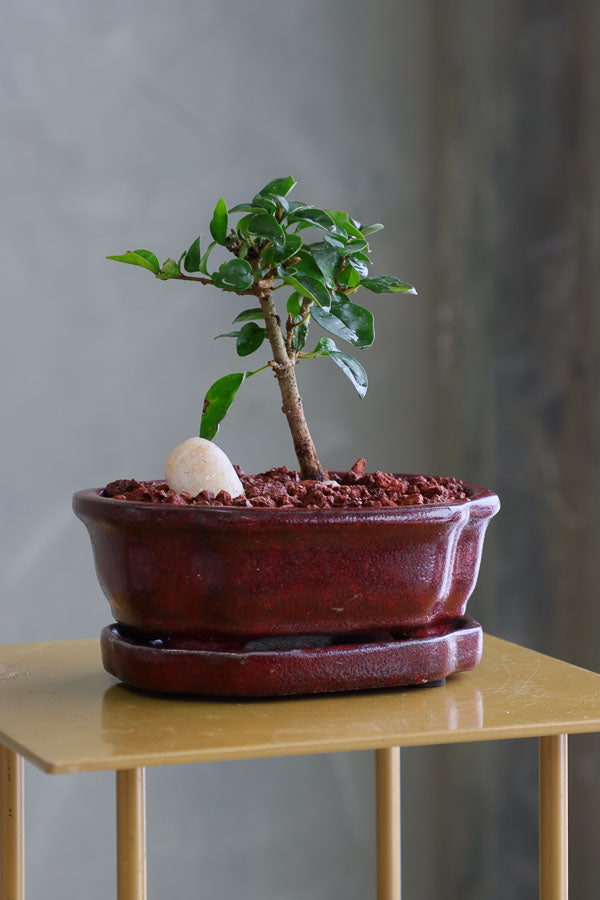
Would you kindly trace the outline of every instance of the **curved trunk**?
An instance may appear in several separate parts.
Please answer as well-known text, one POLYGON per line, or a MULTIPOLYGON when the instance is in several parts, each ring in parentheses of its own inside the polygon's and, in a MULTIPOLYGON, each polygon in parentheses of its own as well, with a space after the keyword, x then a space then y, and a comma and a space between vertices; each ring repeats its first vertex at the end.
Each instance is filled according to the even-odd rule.
POLYGON ((286 348, 270 286, 260 282, 257 286, 259 290, 258 295, 265 320, 266 331, 273 353, 274 359, 271 363, 282 397, 282 410, 286 416, 291 433, 302 479, 307 480, 325 481, 328 475, 321 465, 304 414, 302 399, 299 393, 295 373, 295 362, 289 356, 286 348))

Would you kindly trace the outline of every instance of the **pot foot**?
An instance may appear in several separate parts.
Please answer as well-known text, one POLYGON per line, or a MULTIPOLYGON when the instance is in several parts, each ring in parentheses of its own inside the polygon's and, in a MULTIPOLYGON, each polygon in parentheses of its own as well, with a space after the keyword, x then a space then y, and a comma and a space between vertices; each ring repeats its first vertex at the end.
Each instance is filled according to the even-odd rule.
POLYGON ((360 690, 415 685, 433 687, 443 684, 449 675, 475 667, 482 657, 482 628, 474 619, 464 616, 412 634, 372 633, 361 635, 310 635, 271 637, 259 639, 220 638, 197 640, 149 635, 115 624, 105 627, 100 638, 104 668, 120 680, 134 687, 160 693, 206 695, 226 697, 262 697, 360 690))

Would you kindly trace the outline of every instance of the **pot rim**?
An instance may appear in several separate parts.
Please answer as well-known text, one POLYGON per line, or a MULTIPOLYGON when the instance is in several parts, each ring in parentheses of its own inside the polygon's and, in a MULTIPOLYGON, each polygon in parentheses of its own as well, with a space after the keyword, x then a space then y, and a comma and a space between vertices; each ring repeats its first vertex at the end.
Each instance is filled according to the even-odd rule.
MULTIPOLYGON (((291 524, 297 522, 352 522, 366 520, 371 522, 391 520, 417 524, 425 521, 440 522, 455 518, 467 518, 462 511, 468 510, 468 518, 492 518, 500 509, 500 500, 495 492, 469 482, 463 482, 468 498, 464 501, 455 501, 409 506, 374 508, 364 508, 240 507, 177 506, 166 504, 153 504, 140 501, 118 500, 100 495, 104 487, 79 490, 73 494, 73 509, 76 515, 81 516, 102 514, 122 521, 130 516, 135 519, 145 518, 144 512, 157 521, 164 518, 185 521, 191 520, 207 524, 212 521, 216 524, 228 521, 270 520, 291 524)), ((398 477, 415 477, 400 473, 393 473, 398 477)), ((156 482, 164 479, 151 479, 156 482)))

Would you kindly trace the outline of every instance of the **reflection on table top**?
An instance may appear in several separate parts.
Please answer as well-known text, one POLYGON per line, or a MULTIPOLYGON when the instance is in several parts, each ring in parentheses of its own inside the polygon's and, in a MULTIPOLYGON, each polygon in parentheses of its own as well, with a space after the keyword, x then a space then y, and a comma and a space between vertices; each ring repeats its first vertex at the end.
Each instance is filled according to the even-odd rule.
POLYGON ((401 689, 263 700, 231 700, 168 698, 140 693, 124 687, 102 670, 97 639, 0 646, 0 740, 46 772, 60 773, 221 760, 487 740, 554 734, 600 731, 600 676, 497 638, 485 636, 483 661, 476 670, 452 676, 442 687, 401 689))

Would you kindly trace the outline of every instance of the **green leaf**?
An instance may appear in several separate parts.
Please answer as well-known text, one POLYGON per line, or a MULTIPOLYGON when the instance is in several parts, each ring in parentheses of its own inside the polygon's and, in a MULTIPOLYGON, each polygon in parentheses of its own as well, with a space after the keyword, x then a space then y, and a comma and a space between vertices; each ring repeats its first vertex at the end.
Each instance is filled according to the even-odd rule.
POLYGON ((355 256, 349 256, 348 261, 352 267, 358 274, 359 278, 366 278, 369 273, 369 267, 367 263, 355 256))
MULTIPOLYGON (((297 276, 308 276, 320 281, 324 281, 324 276, 317 264, 311 253, 305 250, 301 250, 294 254, 298 257, 298 261, 294 263, 289 272, 297 276)), ((299 237, 295 235, 293 237, 299 237)))
POLYGON ((207 264, 209 256, 212 250, 216 245, 217 241, 212 241, 203 255, 200 260, 198 269, 202 274, 209 275, 208 271, 207 264))
POLYGON ((263 370, 258 370, 232 374, 221 377, 209 388, 205 396, 199 436, 211 441, 218 432, 220 423, 223 419, 231 406, 239 388, 244 381, 263 370))
POLYGON ((266 329, 257 325, 255 322, 248 322, 241 329, 237 338, 236 350, 239 356, 246 356, 256 351, 261 345, 266 336, 266 329))
POLYGON ((311 254, 323 276, 326 284, 329 288, 333 289, 335 285, 335 273, 339 265, 340 259, 340 255, 336 248, 327 243, 323 243, 311 246, 311 254))
POLYGON ((283 249, 279 250, 273 245, 265 249, 262 255, 264 260, 272 266, 284 262, 288 259, 296 255, 302 244, 302 239, 299 235, 293 234, 285 234, 285 241, 283 249))
POLYGON ((257 193, 260 195, 271 194, 276 195, 280 195, 284 197, 288 194, 297 183, 292 176, 286 176, 288 177, 278 178, 271 181, 257 193))
POLYGON ((229 209, 229 214, 244 211, 255 213, 261 212, 262 209, 250 203, 240 203, 229 209))
POLYGON ((371 291, 378 294, 385 293, 405 293, 418 294, 413 286, 402 282, 395 276, 382 275, 363 279, 361 285, 371 291))
POLYGON ((268 199, 274 200, 277 204, 285 213, 289 212, 289 201, 284 197, 280 195, 274 194, 269 194, 268 199))
POLYGON ((329 351, 328 356, 332 360, 349 379, 355 388, 359 396, 362 398, 366 395, 368 387, 368 377, 366 372, 362 365, 353 357, 348 354, 337 351, 329 351))
POLYGON ((317 307, 312 310, 312 316, 317 323, 327 331, 348 342, 359 349, 363 349, 372 345, 374 340, 374 325, 372 313, 363 307, 353 303, 345 298, 338 298, 333 300, 329 311, 323 310, 317 307))
POLYGON ((296 326, 294 329, 292 336, 292 347, 297 352, 304 349, 308 335, 309 327, 307 323, 303 323, 296 326))
POLYGON ((158 276, 161 280, 166 280, 179 277, 181 273, 179 263, 172 258, 168 258, 163 264, 158 276))
POLYGON ((184 256, 183 264, 185 269, 188 273, 192 273, 200 271, 201 250, 200 243, 202 235, 199 235, 194 241, 184 256))
POLYGON ((246 239, 250 238, 248 227, 251 221, 253 220, 256 213, 252 213, 245 216, 240 219, 237 224, 236 229, 237 233, 242 239, 246 239))
POLYGON ((228 221, 228 216, 227 207, 225 201, 221 198, 217 203, 214 212, 213 217, 210 223, 210 231, 213 238, 219 245, 225 245, 227 235, 228 221))
POLYGON ((287 304, 287 312, 294 318, 300 315, 301 311, 302 299, 298 293, 294 292, 288 297, 287 304))
POLYGON ((244 322, 254 320, 264 320, 264 315, 261 308, 253 308, 245 310, 237 315, 234 319, 232 324, 239 322, 244 322))
POLYGON ((155 254, 150 251, 141 249, 143 250, 129 251, 120 255, 106 256, 107 259, 142 267, 147 269, 158 275, 160 268, 159 261, 155 254))
POLYGON ((363 239, 363 235, 356 226, 355 221, 347 212, 336 210, 326 210, 326 213, 332 218, 340 232, 358 239, 363 239))
POLYGON ((273 216, 264 213, 252 217, 248 227, 248 233, 264 240, 270 241, 279 250, 283 250, 285 246, 285 233, 282 228, 273 216))
POLYGON ((362 226, 360 229, 361 233, 365 236, 379 231, 383 229, 384 225, 380 223, 376 223, 371 225, 366 226, 362 226))
POLYGON ((253 204, 263 210, 266 210, 269 214, 274 216, 276 213, 278 208, 277 203, 272 197, 256 195, 253 199, 253 204))
POLYGON ((368 249, 369 245, 367 241, 363 239, 358 239, 354 238, 346 244, 346 255, 352 255, 358 252, 361 252, 368 249))
POLYGON ((330 234, 324 234, 323 241, 335 248, 340 249, 344 249, 345 245, 345 241, 340 238, 339 236, 335 236, 330 234))
POLYGON ((222 338, 228 337, 237 338, 239 337, 240 331, 236 331, 234 332, 222 333, 215 336, 214 339, 215 340, 222 338))
POLYGON ((316 353, 320 350, 322 355, 327 355, 340 369, 349 379, 355 388, 360 397, 363 398, 366 394, 368 386, 368 380, 367 373, 359 362, 351 356, 338 350, 334 342, 328 338, 322 338, 317 345, 316 353))
POLYGON ((347 264, 343 269, 339 270, 336 276, 337 284, 340 286, 351 290, 356 288, 360 282, 360 276, 356 270, 351 265, 347 264))
POLYGON ((290 203, 290 221, 298 221, 306 224, 306 227, 313 225, 328 231, 346 236, 344 228, 340 229, 328 213, 324 211, 311 206, 303 205, 298 207, 290 203))
POLYGON ((215 285, 224 290, 229 290, 240 291, 247 290, 253 283, 253 275, 251 265, 245 260, 237 259, 233 259, 221 265, 218 271, 213 273, 211 277, 215 285))
POLYGON ((313 301, 319 306, 328 309, 331 303, 331 299, 328 291, 323 282, 319 281, 311 277, 301 275, 297 276, 290 275, 285 278, 284 282, 292 287, 302 296, 313 301))

